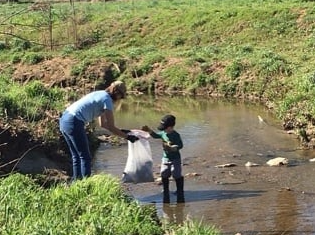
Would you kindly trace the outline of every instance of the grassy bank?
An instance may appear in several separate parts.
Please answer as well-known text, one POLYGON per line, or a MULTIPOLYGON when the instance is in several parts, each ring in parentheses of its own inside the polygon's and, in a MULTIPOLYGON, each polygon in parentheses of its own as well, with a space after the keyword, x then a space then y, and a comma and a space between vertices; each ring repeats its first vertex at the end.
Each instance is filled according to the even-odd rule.
MULTIPOLYGON (((284 128, 305 134, 302 140, 312 145, 314 138, 315 96, 314 45, 314 23, 315 14, 312 1, 287 0, 283 1, 268 0, 263 2, 259 0, 245 1, 188 0, 156 1, 131 1, 81 2, 58 4, 49 3, 25 4, 2 4, 0 11, 0 53, 2 86, 0 100, 1 116, 9 115, 25 117, 29 120, 44 119, 37 110, 50 109, 60 111, 62 106, 58 105, 76 97, 69 88, 66 96, 60 96, 60 91, 44 91, 40 89, 25 96, 25 101, 17 100, 16 88, 20 91, 29 88, 19 87, 23 83, 35 80, 41 81, 43 76, 26 70, 22 74, 15 71, 22 64, 31 67, 53 58, 70 58, 74 62, 63 75, 70 85, 78 81, 85 81, 94 85, 84 89, 95 88, 100 83, 119 78, 126 81, 130 89, 150 93, 177 93, 232 97, 262 102, 284 121, 284 128), (45 102, 47 94, 52 98, 53 104, 45 102), (88 70, 92 65, 103 72, 88 70), (105 61, 113 66, 104 68, 105 61), (12 77, 15 81, 12 88, 12 77)), ((65 86, 65 81, 57 81, 52 85, 58 89, 65 86)), ((45 72, 53 77, 53 73, 47 68, 45 72)))
POLYGON ((159 219, 156 214, 154 207, 146 206, 141 206, 127 196, 120 184, 117 180, 107 175, 102 175, 94 176, 86 180, 79 181, 69 186, 65 185, 57 185, 48 189, 42 188, 31 179, 26 176, 18 174, 14 174, 6 178, 0 179, 0 235, 15 234, 60 234, 70 235, 75 234, 98 235, 145 235, 149 234, 156 235, 171 234, 175 235, 198 234, 217 235, 218 231, 211 227, 202 226, 194 222, 187 222, 183 227, 171 226, 163 227, 159 219))

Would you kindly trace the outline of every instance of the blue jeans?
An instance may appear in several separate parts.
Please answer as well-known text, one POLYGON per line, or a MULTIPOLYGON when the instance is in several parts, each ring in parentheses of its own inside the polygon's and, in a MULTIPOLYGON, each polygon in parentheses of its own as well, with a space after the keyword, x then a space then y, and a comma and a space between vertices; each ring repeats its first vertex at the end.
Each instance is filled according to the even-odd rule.
POLYGON ((87 136, 85 130, 85 126, 84 122, 78 119, 67 111, 65 111, 59 121, 60 126, 60 130, 65 139, 70 151, 72 159, 73 171, 73 180, 81 179, 85 177, 89 177, 91 174, 91 156, 89 148, 89 144, 87 136))

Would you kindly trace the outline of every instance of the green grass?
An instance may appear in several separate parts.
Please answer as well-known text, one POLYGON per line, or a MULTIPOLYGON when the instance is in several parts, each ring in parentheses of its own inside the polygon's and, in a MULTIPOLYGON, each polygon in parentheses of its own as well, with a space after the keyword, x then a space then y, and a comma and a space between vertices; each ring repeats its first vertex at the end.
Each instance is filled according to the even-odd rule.
POLYGON ((44 189, 35 184, 32 180, 24 176, 16 174, 5 179, 1 180, 1 202, 0 211, 1 217, 0 222, 1 234, 110 234, 119 234, 123 235, 128 234, 162 234, 162 230, 157 221, 154 220, 154 210, 147 208, 141 208, 135 201, 131 201, 124 193, 118 181, 108 176, 94 176, 86 180, 76 182, 69 187, 61 185, 48 189, 44 189))
MULTIPOLYGON (((76 2, 72 5, 68 3, 48 3, 40 8, 30 4, 2 4, 0 10, 0 62, 15 64, 21 63, 32 65, 56 56, 69 57, 81 62, 72 67, 71 76, 80 78, 89 64, 100 58, 118 65, 119 71, 114 72, 114 77, 122 79, 127 82, 130 89, 152 92, 153 81, 161 80, 172 90, 179 90, 192 95, 199 87, 207 87, 216 92, 228 97, 254 97, 271 105, 279 118, 283 118, 292 111, 293 106, 299 107, 294 113, 298 116, 314 116, 315 102, 313 98, 315 87, 310 85, 305 92, 305 84, 314 83, 309 81, 314 73, 315 40, 314 27, 315 12, 312 1, 286 0, 282 1, 268 0, 233 1, 205 0, 182 0, 162 1, 131 0, 129 1, 87 2, 76 2)), ((5 92, 0 100, 13 109, 12 113, 35 120, 41 118, 41 114, 36 114, 39 107, 46 107, 45 101, 31 101, 23 95, 26 103, 20 105, 15 103, 16 90, 19 84, 14 84, 15 88, 4 88, 5 92)), ((13 71, 7 70, 1 72, 9 78, 13 71)), ((9 87, 12 83, 6 83, 9 87)))
POLYGON ((217 229, 213 226, 206 226, 200 222, 189 221, 185 221, 183 225, 179 226, 174 229, 171 230, 170 235, 219 235, 220 233, 218 229, 217 229))
POLYGON ((2 77, 2 82, 4 85, 1 90, 0 99, 0 103, 1 111, 0 116, 4 118, 6 117, 15 118, 19 116, 26 120, 28 122, 37 122, 45 117, 45 112, 50 111, 48 110, 54 111, 62 108, 63 102, 64 92, 57 88, 46 88, 39 80, 35 80, 22 87, 20 84, 12 82, 8 78, 2 77))
POLYGON ((57 87, 51 88, 45 87, 43 83, 38 80, 34 80, 24 85, 22 85, 17 82, 12 81, 8 75, 2 74, 0 77, 0 117, 5 123, 12 119, 22 119, 29 130, 35 132, 41 130, 41 134, 40 138, 45 142, 53 142, 59 139, 59 130, 57 126, 58 122, 48 120, 59 117, 59 114, 64 107, 64 99, 66 92, 57 87))
MULTIPOLYGON (((59 184, 48 189, 45 189, 36 184, 34 180, 24 175, 18 174, 13 174, 0 180, 0 235, 19 234, 26 234, 31 235, 47 234, 74 235, 78 234, 95 235, 145 235, 149 234, 154 235, 161 235, 166 234, 161 223, 156 214, 154 207, 150 206, 141 206, 127 195, 117 179, 107 175, 97 175, 81 181, 77 181, 69 186, 59 184)), ((171 226, 168 230, 180 235, 189 234, 219 234, 213 227, 209 228, 198 223, 194 222, 187 222, 187 225, 180 227, 171 226), (207 231, 211 233, 200 233, 197 231, 207 231)))

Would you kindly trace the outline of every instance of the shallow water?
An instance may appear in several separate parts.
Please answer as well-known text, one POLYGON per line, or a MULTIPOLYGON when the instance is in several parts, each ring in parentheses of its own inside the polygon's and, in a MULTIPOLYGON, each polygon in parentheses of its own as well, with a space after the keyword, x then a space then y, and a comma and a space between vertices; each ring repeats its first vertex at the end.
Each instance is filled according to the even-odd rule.
MULTIPOLYGON (((180 133, 185 145, 181 152, 183 160, 183 173, 185 177, 185 203, 177 205, 175 195, 171 195, 171 205, 162 205, 161 185, 157 183, 127 184, 130 193, 141 203, 155 205, 161 218, 171 222, 180 223, 187 219, 199 220, 206 224, 214 225, 221 230, 223 234, 275 234, 315 234, 315 196, 314 181, 315 175, 314 164, 308 160, 315 157, 315 152, 298 150, 300 144, 295 137, 284 132, 281 128, 281 123, 262 107, 248 104, 208 99, 173 98, 157 99, 146 97, 130 97, 125 102, 116 105, 115 117, 116 125, 123 128, 138 129, 143 125, 148 125, 154 129, 163 115, 167 113, 172 113, 177 117, 176 130, 180 133), (290 160, 290 166, 273 167, 267 166, 266 162, 273 157, 284 157, 290 160), (214 166, 229 163, 235 163, 235 167, 218 168, 214 166), (249 161, 260 165, 249 168, 244 165, 249 161), (264 122, 259 121, 258 115, 263 118, 264 122)), ((103 144, 99 149, 93 162, 93 173, 109 173, 120 178, 127 160, 127 145, 114 147, 103 144)), ((158 177, 161 154, 161 143, 153 138, 150 142, 154 164, 154 174, 158 177)), ((171 190, 175 191, 175 183, 171 182, 171 190)))

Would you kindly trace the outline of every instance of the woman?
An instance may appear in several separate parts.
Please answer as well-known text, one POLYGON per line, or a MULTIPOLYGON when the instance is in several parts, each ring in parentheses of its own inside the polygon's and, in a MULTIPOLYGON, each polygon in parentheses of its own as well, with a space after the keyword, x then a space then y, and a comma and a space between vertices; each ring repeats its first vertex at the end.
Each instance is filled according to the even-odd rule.
POLYGON ((91 174, 91 157, 88 140, 85 129, 85 125, 89 122, 93 121, 95 118, 99 118, 100 126, 108 130, 118 136, 125 138, 133 143, 139 139, 135 136, 131 135, 127 135, 128 130, 121 130, 115 126, 113 111, 113 103, 118 100, 125 98, 126 94, 126 87, 124 83, 120 81, 114 81, 109 87, 104 90, 91 92, 72 104, 65 110, 60 119, 60 130, 68 146, 72 157, 73 173, 73 180, 81 179, 85 177, 89 177, 91 174))

